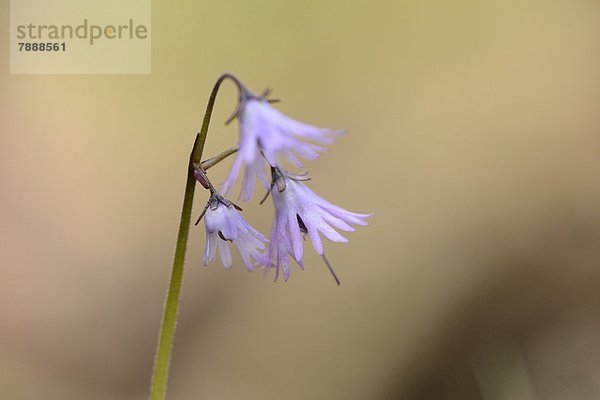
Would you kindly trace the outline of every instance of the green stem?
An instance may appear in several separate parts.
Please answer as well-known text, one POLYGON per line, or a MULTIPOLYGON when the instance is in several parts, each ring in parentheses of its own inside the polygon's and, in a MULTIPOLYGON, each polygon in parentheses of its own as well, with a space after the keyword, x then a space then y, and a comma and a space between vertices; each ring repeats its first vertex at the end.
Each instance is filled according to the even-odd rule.
POLYGON ((160 330, 156 352, 150 394, 150 400, 165 400, 167 383, 169 375, 170 362, 178 313, 185 257, 193 203, 196 181, 194 175, 194 166, 200 163, 207 135, 215 100, 221 83, 227 78, 232 79, 240 89, 237 78, 229 74, 223 74, 216 82, 209 99, 200 132, 197 136, 189 159, 185 191, 178 234, 174 259, 160 330))
MULTIPOLYGON (((165 398, 169 371, 171 354, 178 312, 178 305, 180 296, 184 262, 187 244, 195 187, 196 183, 192 168, 188 168, 185 192, 175 253, 168 291, 163 313, 159 339, 156 352, 155 359, 150 399, 155 400, 161 400, 165 398)), ((198 142, 199 134, 196 138, 196 143, 198 142)))

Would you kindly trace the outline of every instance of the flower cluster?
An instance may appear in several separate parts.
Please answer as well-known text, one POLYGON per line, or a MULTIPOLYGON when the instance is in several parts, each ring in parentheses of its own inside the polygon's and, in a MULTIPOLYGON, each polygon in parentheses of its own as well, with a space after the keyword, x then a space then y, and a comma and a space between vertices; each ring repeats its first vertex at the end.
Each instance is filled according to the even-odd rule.
POLYGON ((270 103, 275 102, 267 98, 268 92, 260 96, 253 94, 234 77, 230 76, 239 88, 239 103, 236 113, 239 123, 239 149, 229 174, 221 186, 221 192, 225 195, 229 194, 243 171, 240 199, 246 203, 254 193, 256 181, 260 180, 271 195, 276 210, 269 240, 248 224, 239 213, 240 208, 220 195, 210 183, 202 165, 196 166, 195 176, 202 185, 211 190, 211 196, 204 210, 207 239, 204 260, 205 265, 216 258, 217 248, 224 267, 231 268, 232 262, 229 241, 236 246, 248 271, 258 266, 268 269, 275 269, 275 281, 282 270, 285 281, 290 277, 290 257, 303 269, 303 239, 307 234, 316 252, 322 256, 338 285, 338 279, 325 256, 321 235, 333 242, 348 242, 338 231, 354 231, 353 225, 367 226, 366 219, 372 215, 355 213, 332 204, 320 197, 305 185, 306 175, 297 175, 287 171, 282 164, 286 162, 298 168, 305 167, 300 159, 313 160, 346 131, 320 128, 293 120, 275 109, 270 103))

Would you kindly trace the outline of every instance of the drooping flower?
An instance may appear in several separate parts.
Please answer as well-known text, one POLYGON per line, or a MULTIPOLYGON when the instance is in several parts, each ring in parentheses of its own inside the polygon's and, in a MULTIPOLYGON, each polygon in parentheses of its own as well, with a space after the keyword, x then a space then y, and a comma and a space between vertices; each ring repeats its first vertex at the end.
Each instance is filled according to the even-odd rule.
MULTIPOLYGON (((271 193, 275 207, 275 219, 272 226, 268 253, 276 270, 275 281, 282 269, 284 280, 288 280, 290 272, 288 256, 293 258, 303 270, 302 258, 303 254, 303 234, 308 234, 315 250, 319 255, 324 256, 324 251, 320 234, 334 242, 348 242, 336 229, 348 232, 356 230, 350 224, 364 226, 368 225, 365 219, 373 215, 367 214, 354 213, 332 204, 317 195, 296 177, 289 174, 278 168, 272 168, 273 180, 271 193)), ((326 259, 325 260, 332 273, 337 280, 326 259)))
POLYGON ((204 255, 204 266, 216 258, 216 253, 218 249, 222 264, 227 268, 232 267, 232 257, 229 242, 233 243, 237 248, 247 269, 251 271, 257 264, 265 265, 269 261, 263 253, 265 249, 267 240, 263 235, 248 224, 231 202, 214 193, 209 200, 204 215, 207 240, 204 255))
POLYGON ((274 167, 280 166, 282 161, 285 160, 300 168, 304 167, 299 157, 308 160, 315 160, 326 148, 321 145, 333 143, 336 137, 342 135, 346 130, 333 130, 321 128, 299 122, 288 117, 271 106, 268 99, 251 94, 242 86, 237 115, 239 122, 239 142, 240 148, 229 174, 221 187, 222 192, 226 195, 230 192, 244 166, 245 170, 240 198, 244 201, 248 201, 252 196, 257 178, 268 188, 269 182, 266 171, 268 167, 267 163, 274 167))

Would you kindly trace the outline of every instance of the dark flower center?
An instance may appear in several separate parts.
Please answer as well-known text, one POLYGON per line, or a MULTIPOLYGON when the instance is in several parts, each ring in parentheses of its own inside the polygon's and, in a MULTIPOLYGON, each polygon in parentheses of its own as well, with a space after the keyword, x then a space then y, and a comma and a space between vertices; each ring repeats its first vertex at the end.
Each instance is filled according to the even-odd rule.
POLYGON ((308 232, 307 228, 300 216, 297 213, 297 220, 301 231, 305 234, 308 232))
POLYGON ((218 234, 220 238, 224 241, 228 241, 232 242, 232 240, 225 238, 225 237, 221 231, 218 231, 218 234))

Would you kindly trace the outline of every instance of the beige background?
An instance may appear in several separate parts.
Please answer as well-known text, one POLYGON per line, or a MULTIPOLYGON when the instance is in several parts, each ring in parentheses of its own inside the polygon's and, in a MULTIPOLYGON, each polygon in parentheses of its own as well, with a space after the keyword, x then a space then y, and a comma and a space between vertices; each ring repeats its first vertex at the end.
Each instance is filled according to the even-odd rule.
MULTIPOLYGON (((147 76, 10 76, 8 56, 0 64, 0 399, 145 399, 159 320, 172 258, 185 178, 186 160, 213 82, 222 71, 233 71, 255 92, 269 86, 283 102, 277 108, 300 120, 332 128, 348 127, 350 133, 311 167, 313 189, 331 201, 355 211, 376 213, 369 226, 350 235, 349 245, 327 244, 325 248, 343 283, 338 289, 316 255, 307 251, 306 271, 293 270, 288 284, 246 272, 238 262, 230 272, 215 264, 201 268, 204 228, 192 229, 169 395, 171 399, 597 399, 600 395, 599 257, 600 253, 599 113, 600 89, 600 7, 596 1, 415 1, 265 2, 197 2, 152 4, 152 74, 147 76)), ((236 142, 238 125, 222 126, 235 104, 235 90, 227 83, 218 99, 206 155, 211 155, 236 142)), ((246 217, 266 233, 273 215, 270 203, 259 207, 257 198, 246 205, 246 217)), ((0 1, 0 34, 7 39, 9 4, 0 1)), ((225 177, 228 164, 210 171, 216 182, 225 177)), ((198 191, 195 215, 201 210, 207 194, 198 191)), ((0 42, 0 51, 8 55, 8 39, 0 42)))

